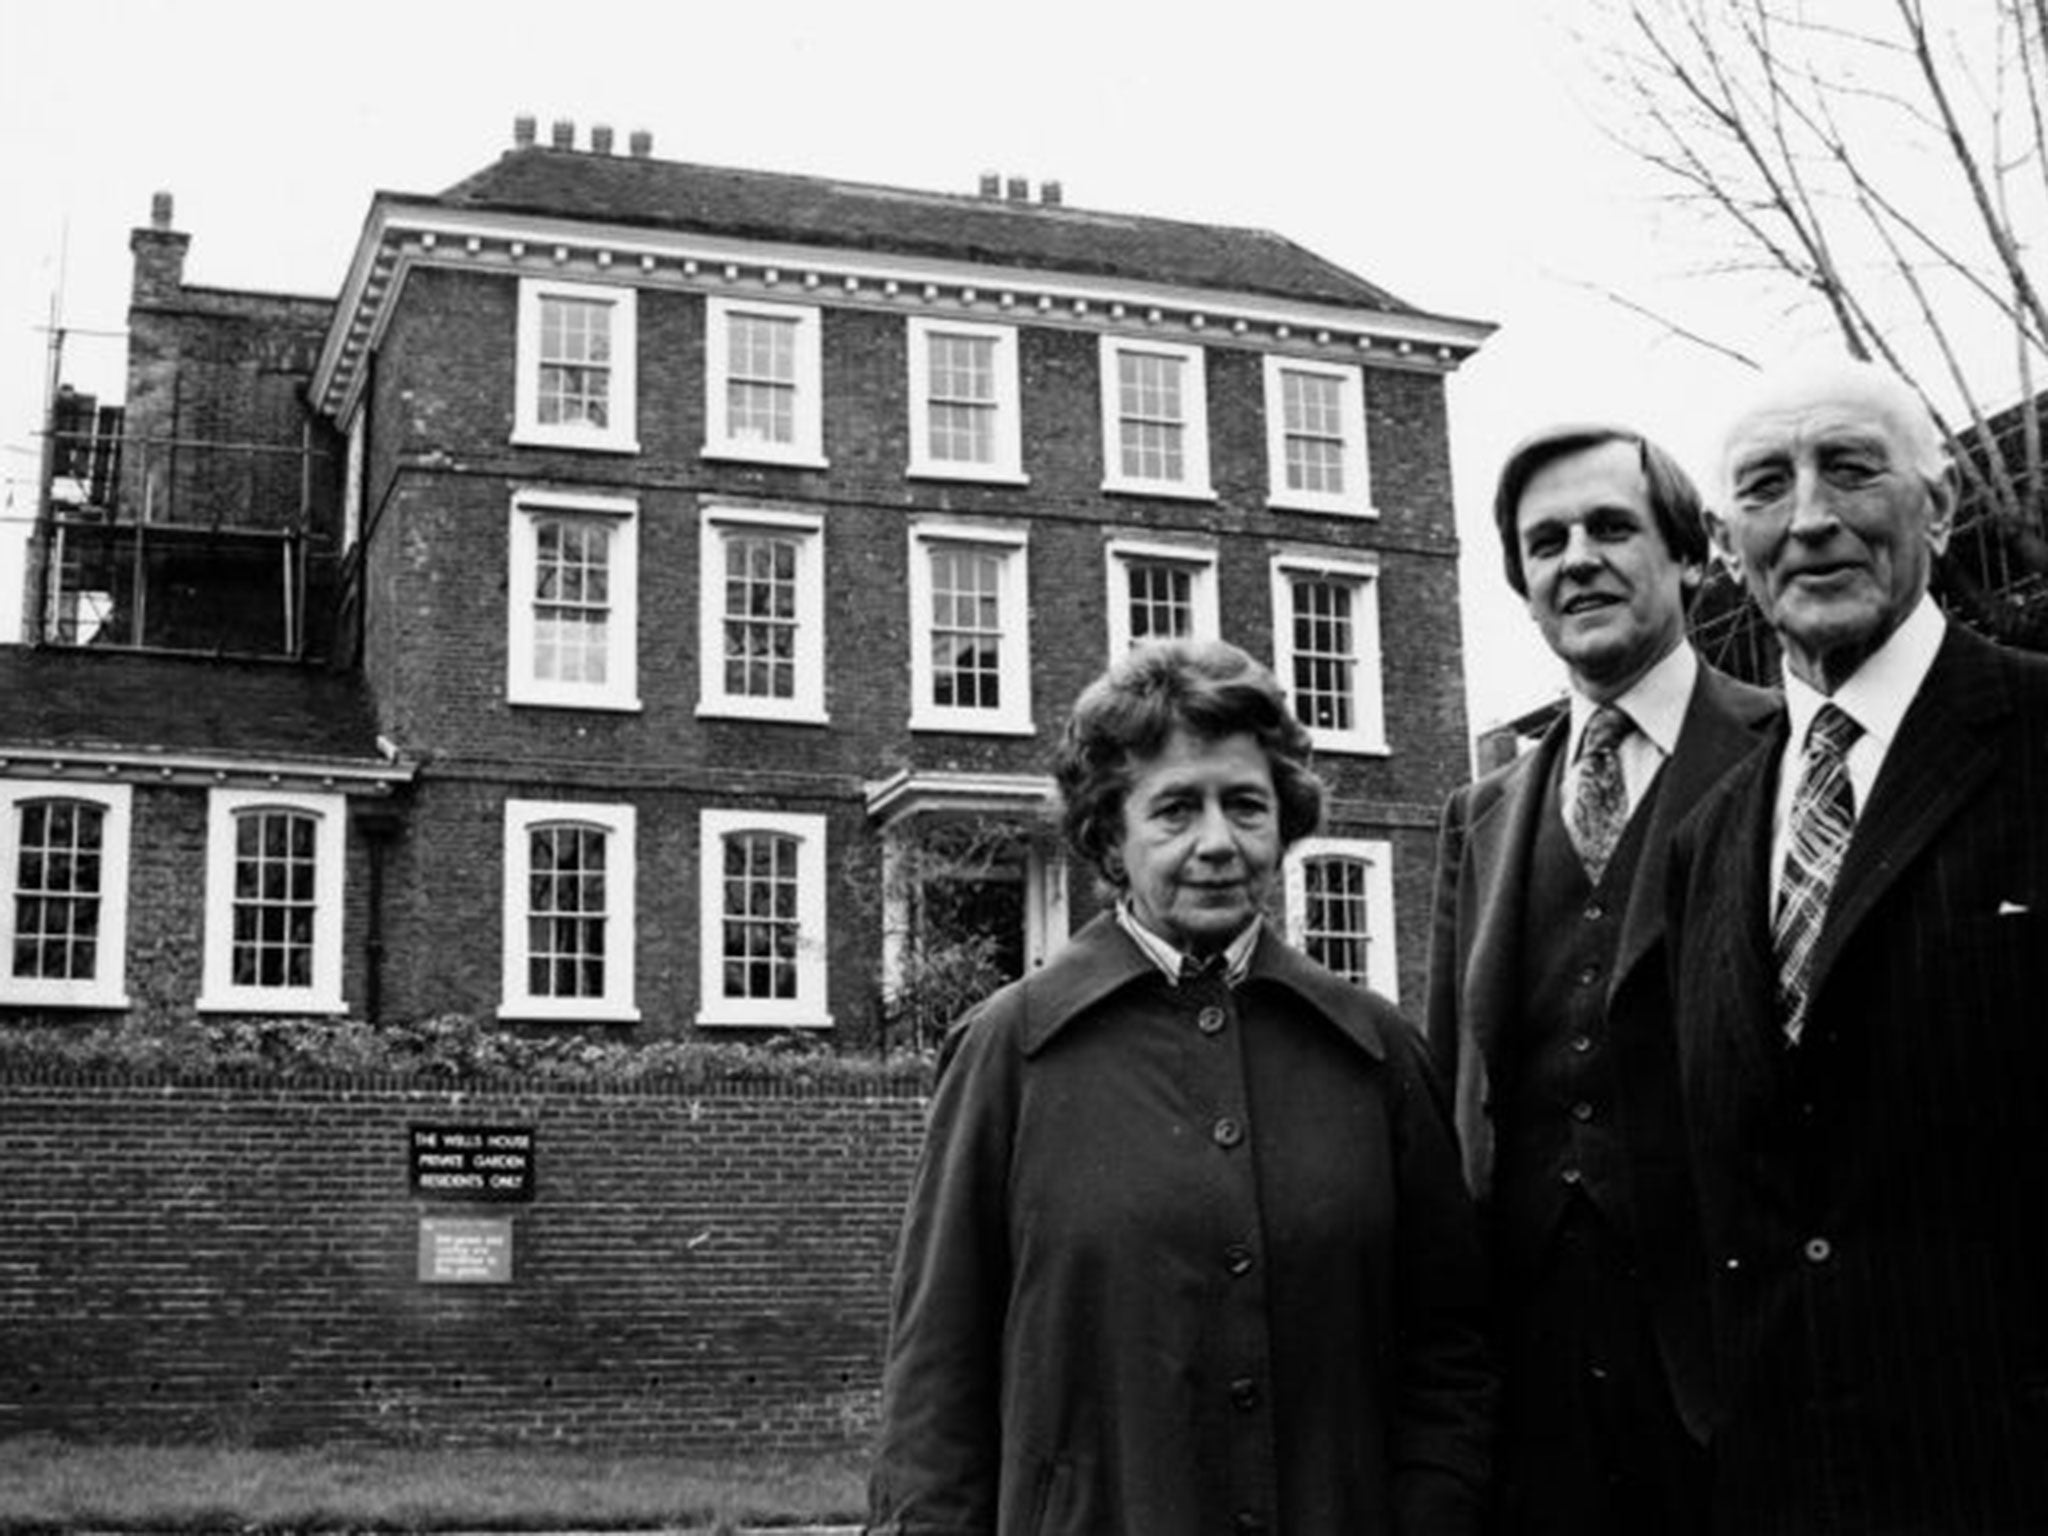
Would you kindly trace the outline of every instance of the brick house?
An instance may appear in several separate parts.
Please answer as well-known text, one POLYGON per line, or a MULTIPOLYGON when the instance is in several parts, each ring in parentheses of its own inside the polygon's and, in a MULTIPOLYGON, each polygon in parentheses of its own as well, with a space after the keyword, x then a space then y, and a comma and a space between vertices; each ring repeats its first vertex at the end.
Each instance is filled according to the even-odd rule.
POLYGON ((128 399, 115 472, 57 477, 31 569, 40 644, 0 650, 1 1011, 80 1016, 141 1006, 409 1018, 445 1011, 654 1031, 801 1030, 872 1047, 934 926, 967 924, 1001 971, 1040 961, 1096 901, 1044 831, 1046 748, 1068 702, 1119 648, 1146 634, 1219 633, 1271 661, 1313 734, 1332 802, 1324 831, 1287 860, 1284 922, 1328 964, 1415 1003, 1421 996, 1436 808, 1468 771, 1444 380, 1491 328, 1419 310, 1272 233, 1083 210, 1014 179, 959 196, 679 163, 559 124, 545 145, 522 118, 511 151, 441 195, 377 194, 337 298, 301 299, 190 288, 167 197, 136 236, 128 399))

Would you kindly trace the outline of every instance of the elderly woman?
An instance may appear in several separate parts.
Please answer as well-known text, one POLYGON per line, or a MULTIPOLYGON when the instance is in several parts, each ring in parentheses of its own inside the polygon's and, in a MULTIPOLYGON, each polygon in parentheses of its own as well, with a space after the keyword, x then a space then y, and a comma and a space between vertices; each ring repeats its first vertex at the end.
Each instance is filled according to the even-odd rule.
POLYGON ((1080 695, 1055 762, 1069 846, 1114 888, 1118 900, 1041 969, 974 1009, 950 1034, 899 1257, 870 1530, 890 1536, 1192 1536, 1206 1532, 1323 1536, 1476 1530, 1485 1476, 1494 1383, 1482 1343, 1478 1248, 1451 1135, 1416 1032, 1384 999, 1343 982, 1287 946, 1262 917, 1285 848, 1316 827, 1323 789, 1306 767, 1308 741, 1269 672, 1232 645, 1169 643, 1136 649, 1080 695))

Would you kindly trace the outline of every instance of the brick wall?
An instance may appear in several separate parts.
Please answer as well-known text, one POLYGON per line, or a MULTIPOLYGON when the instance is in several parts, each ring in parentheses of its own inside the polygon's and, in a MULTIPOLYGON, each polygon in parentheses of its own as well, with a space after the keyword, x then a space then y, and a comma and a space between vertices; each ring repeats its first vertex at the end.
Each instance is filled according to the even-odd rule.
POLYGON ((0 1432, 122 1439, 500 1444, 534 1442, 802 1451, 859 1444, 873 1426, 895 1233, 921 1130, 922 1099, 902 1089, 865 1096, 777 1088, 576 1093, 536 1088, 429 1091, 366 1083, 310 1087, 0 1082, 0 1432), (409 1127, 417 1123, 532 1126, 536 1192, 530 1204, 452 1205, 409 1192, 409 1127), (425 1284, 417 1278, 421 1218, 454 1215, 511 1217, 514 1276, 509 1284, 425 1284))

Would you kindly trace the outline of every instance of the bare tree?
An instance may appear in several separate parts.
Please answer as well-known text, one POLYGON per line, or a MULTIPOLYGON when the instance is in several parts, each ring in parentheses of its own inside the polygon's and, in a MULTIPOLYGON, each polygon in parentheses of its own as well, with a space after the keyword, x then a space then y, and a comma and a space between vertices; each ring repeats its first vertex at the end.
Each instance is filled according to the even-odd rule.
MULTIPOLYGON (((1759 306, 1759 320, 1777 329, 1821 317, 1852 355, 1884 362, 1908 379, 1936 413, 1957 457, 1969 533, 1947 571, 1951 603, 2048 583, 2042 512, 2048 504, 2041 398, 2048 376, 2048 307, 2039 273, 2040 243, 2048 237, 2048 0, 1604 0, 1590 55, 1600 60, 1602 112, 1611 135, 1650 167, 1688 247, 1718 253, 1710 272, 1778 299, 1759 306)), ((2048 599, 2012 620, 2048 647, 2048 599)), ((1715 351, 1738 356, 1741 344, 1716 337, 1715 351)), ((1698 342, 1700 335, 1666 319, 1671 332, 1698 342)))

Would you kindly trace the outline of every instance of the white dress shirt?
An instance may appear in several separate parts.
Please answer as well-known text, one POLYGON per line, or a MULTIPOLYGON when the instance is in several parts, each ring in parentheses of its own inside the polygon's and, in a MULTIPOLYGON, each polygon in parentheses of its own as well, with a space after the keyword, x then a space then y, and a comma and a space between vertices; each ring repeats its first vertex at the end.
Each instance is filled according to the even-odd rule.
POLYGON ((1790 733, 1780 766, 1774 806, 1771 863, 1774 912, 1780 892, 1788 839, 1787 826, 1810 725, 1823 703, 1833 702, 1862 728, 1845 760, 1854 795, 1856 814, 1860 818, 1904 716, 1931 668, 1946 632, 1946 620, 1930 596, 1923 594, 1917 606, 1883 644, 1831 695, 1824 694, 1787 671, 1782 679, 1790 733))
MULTIPOLYGON (((1691 646, 1681 643, 1655 664, 1626 691, 1609 703, 1629 716, 1636 728, 1617 747, 1630 817, 1676 746, 1700 668, 1691 646)), ((1569 694, 1570 724, 1566 747, 1567 770, 1560 805, 1570 805, 1580 767, 1580 752, 1587 725, 1598 706, 1574 687, 1569 694)))

